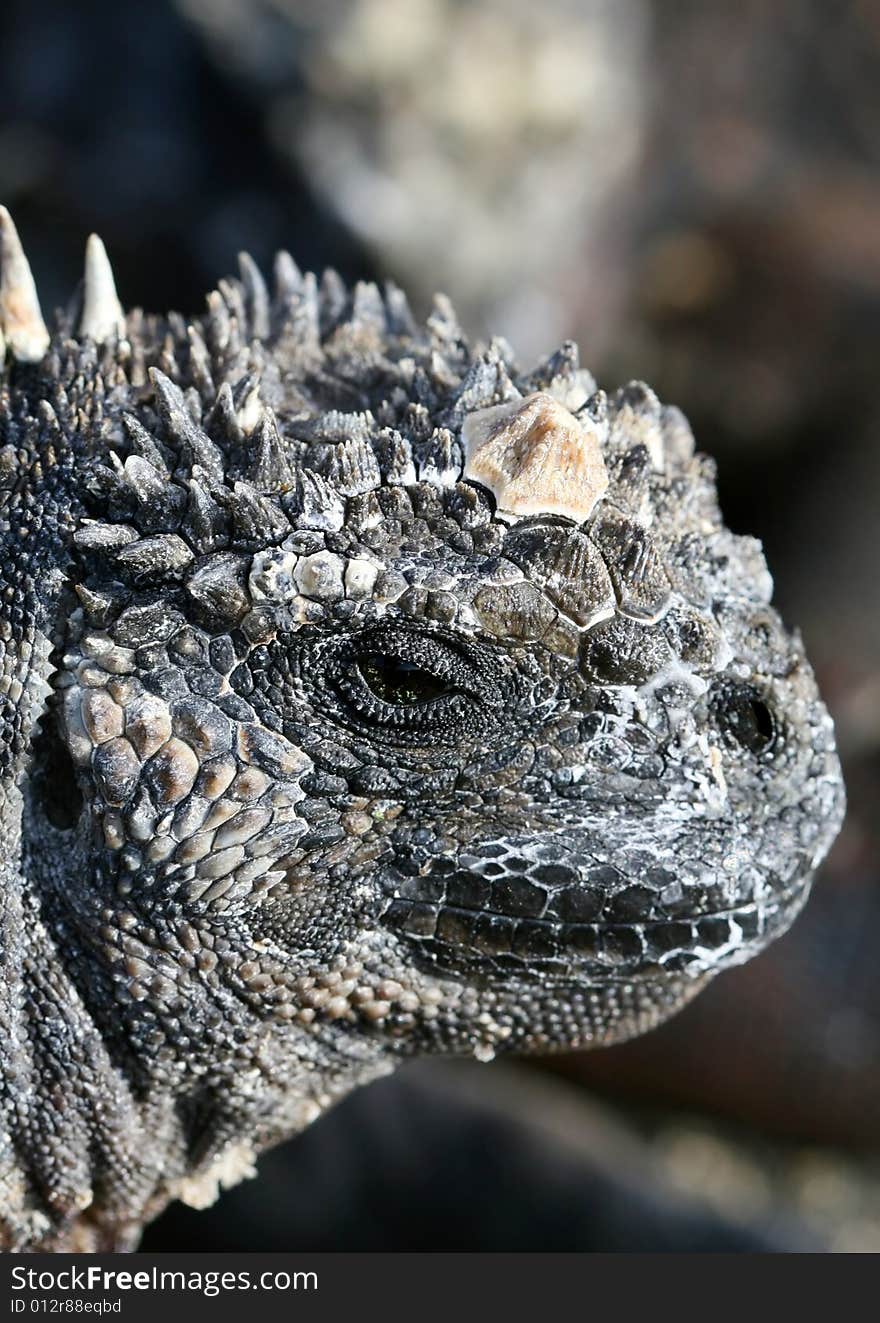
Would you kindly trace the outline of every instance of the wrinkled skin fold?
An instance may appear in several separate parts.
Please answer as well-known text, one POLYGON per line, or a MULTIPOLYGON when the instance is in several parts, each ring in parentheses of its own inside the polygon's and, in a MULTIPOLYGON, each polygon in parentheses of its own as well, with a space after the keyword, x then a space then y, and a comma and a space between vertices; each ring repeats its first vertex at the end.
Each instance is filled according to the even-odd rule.
POLYGON ((81 308, 45 327, 10 220, 0 214, 0 321, 7 347, 1 408, 0 835, 2 858, 0 1216, 6 1249, 126 1249, 172 1197, 200 1205, 251 1171, 258 1151, 305 1126, 335 1099, 415 1053, 566 1049, 621 1041, 666 1019, 719 971, 747 959, 790 925, 842 820, 843 794, 832 729, 800 641, 780 623, 760 545, 723 527, 709 461, 696 452, 684 417, 637 382, 606 398, 567 346, 527 373, 502 341, 472 349, 445 300, 417 327, 400 291, 305 276, 282 254, 271 290, 248 258, 193 321, 122 313, 102 246, 91 239, 81 308))

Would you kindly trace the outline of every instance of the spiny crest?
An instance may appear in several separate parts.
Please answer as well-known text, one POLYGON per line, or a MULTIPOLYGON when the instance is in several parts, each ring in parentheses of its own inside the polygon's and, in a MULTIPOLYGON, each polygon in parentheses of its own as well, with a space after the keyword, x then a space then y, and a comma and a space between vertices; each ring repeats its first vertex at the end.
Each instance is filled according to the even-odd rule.
MULTIPOLYGON (((98 524, 84 523, 76 541, 83 555, 112 555, 115 575, 134 583, 179 581, 204 557, 244 555, 302 531, 331 533, 342 528, 354 504, 376 491, 409 489, 418 482, 450 494, 468 484, 481 511, 497 514, 510 533, 538 521, 546 546, 570 558, 579 547, 584 571, 594 551, 602 557, 620 612, 647 623, 658 619, 668 604, 676 572, 672 534, 704 537, 721 529, 710 465, 695 453, 686 420, 638 382, 608 398, 579 364, 576 346, 568 342, 530 373, 520 371, 504 339, 477 350, 469 346, 448 300, 439 296, 423 328, 417 326, 400 289, 360 283, 350 290, 334 271, 304 276, 287 253, 277 255, 271 289, 250 256, 239 256, 239 278, 221 280, 199 319, 124 314, 105 247, 95 235, 88 239, 82 288, 72 312, 58 314, 51 337, 42 318, 31 271, 8 213, 0 208, 0 326, 12 363, 40 363, 45 409, 21 422, 11 405, 0 403, 5 442, 26 443, 29 429, 70 438, 80 461, 83 496, 98 524), (555 521, 572 529, 568 551, 550 532, 555 521), (590 539, 590 553, 572 533, 578 525, 590 539)), ((601 575, 600 592, 580 613, 591 620, 608 609, 601 575)))

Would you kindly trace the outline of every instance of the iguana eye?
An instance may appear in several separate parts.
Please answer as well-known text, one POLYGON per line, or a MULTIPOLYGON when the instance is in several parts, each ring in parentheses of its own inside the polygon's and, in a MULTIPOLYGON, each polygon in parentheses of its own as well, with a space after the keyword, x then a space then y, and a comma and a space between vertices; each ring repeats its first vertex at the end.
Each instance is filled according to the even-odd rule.
POLYGON ((351 658, 339 679, 339 688, 351 709, 371 726, 412 733, 443 727, 463 714, 473 701, 462 678, 455 675, 455 667, 451 659, 438 649, 431 649, 431 654, 415 660, 376 649, 357 653, 351 658))
POLYGON ((453 692, 454 688, 450 683, 424 667, 397 657, 374 653, 370 653, 356 658, 356 666, 365 685, 379 699, 385 703, 406 706, 429 703, 453 692))
POLYGON ((322 670, 337 700, 339 717, 374 736, 402 744, 456 743, 486 729, 494 712, 510 702, 510 680, 503 668, 501 658, 468 642, 434 631, 398 625, 370 629, 322 643, 322 670))
POLYGON ((771 709, 757 689, 747 685, 727 685, 716 695, 715 704, 716 716, 723 733, 731 740, 755 754, 765 754, 773 748, 778 738, 778 724, 771 709))

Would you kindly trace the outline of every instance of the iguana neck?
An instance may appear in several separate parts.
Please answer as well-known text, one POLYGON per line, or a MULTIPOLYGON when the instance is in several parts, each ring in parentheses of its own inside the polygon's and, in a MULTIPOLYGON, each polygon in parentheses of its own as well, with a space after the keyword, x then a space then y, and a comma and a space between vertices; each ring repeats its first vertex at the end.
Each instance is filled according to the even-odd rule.
POLYGON ((193 978, 190 1002, 175 1016, 163 1016, 153 1006, 119 1000, 107 960, 95 958, 101 941, 100 922, 87 934, 80 914, 64 904, 54 890, 36 888, 6 865, 2 879, 2 927, 6 958, 2 1033, 7 1044, 5 1077, 0 1085, 0 1245, 6 1249, 115 1251, 132 1247, 143 1225, 175 1197, 199 1208, 213 1202, 220 1190, 251 1174, 256 1153, 303 1128, 349 1090, 392 1069, 388 1047, 328 1024, 309 1028, 291 1023, 281 1053, 276 1025, 271 1056, 265 1051, 267 1035, 252 1008, 229 994, 209 999, 193 978), (227 1052, 216 1052, 221 1037, 227 1052))

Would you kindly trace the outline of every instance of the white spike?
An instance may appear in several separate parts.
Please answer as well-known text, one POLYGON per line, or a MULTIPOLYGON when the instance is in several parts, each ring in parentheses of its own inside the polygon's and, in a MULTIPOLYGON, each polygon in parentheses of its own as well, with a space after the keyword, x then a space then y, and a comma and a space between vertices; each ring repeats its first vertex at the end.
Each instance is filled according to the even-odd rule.
POLYGON ((89 337, 99 345, 114 335, 123 336, 126 328, 124 312, 118 298, 111 265, 104 245, 98 235, 91 233, 86 244, 83 308, 78 331, 80 337, 89 337))
POLYGON ((5 207, 0 206, 0 328, 14 357, 23 361, 33 362, 42 359, 51 338, 42 317, 33 276, 11 216, 5 207))

